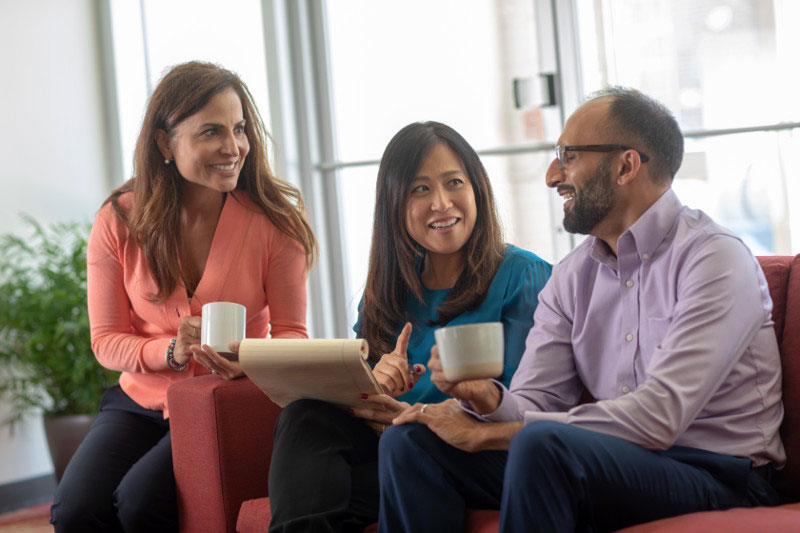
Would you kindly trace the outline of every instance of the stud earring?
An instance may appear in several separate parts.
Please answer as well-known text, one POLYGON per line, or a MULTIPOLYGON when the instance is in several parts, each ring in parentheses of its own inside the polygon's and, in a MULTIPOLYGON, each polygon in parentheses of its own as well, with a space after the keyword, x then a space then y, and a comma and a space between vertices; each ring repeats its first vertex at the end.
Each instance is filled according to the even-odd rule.
POLYGON ((169 158, 165 158, 164 163, 167 165, 169 165, 171 161, 169 158))

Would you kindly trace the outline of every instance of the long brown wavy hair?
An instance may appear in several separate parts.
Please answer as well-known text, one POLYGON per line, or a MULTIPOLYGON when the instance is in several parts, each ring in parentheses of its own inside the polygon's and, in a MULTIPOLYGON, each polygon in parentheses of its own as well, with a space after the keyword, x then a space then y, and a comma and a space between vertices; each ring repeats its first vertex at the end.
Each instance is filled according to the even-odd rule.
POLYGON ((235 73, 214 64, 194 61, 175 66, 164 75, 149 100, 135 150, 133 177, 114 191, 104 203, 111 202, 115 211, 128 226, 131 234, 142 249, 157 286, 157 292, 149 296, 155 301, 164 302, 178 285, 181 272, 176 248, 179 241, 181 202, 181 178, 176 165, 166 165, 156 142, 156 132, 162 129, 171 137, 177 125, 203 108, 217 93, 232 88, 241 100, 246 133, 250 146, 235 189, 246 193, 251 201, 261 209, 278 230, 298 241, 305 249, 307 270, 312 267, 318 255, 317 243, 306 217, 304 202, 298 189, 274 176, 268 164, 267 147, 268 136, 259 112, 246 85, 235 73), (133 190, 134 199, 132 209, 126 213, 119 204, 119 196, 133 190))
POLYGON ((503 260, 505 249, 491 186, 486 172, 476 152, 458 132, 446 125, 437 122, 411 123, 399 131, 388 144, 381 159, 377 179, 373 231, 368 274, 361 312, 360 336, 368 341, 371 359, 376 360, 394 348, 398 328, 407 320, 406 303, 410 296, 424 303, 418 265, 427 251, 410 236, 406 224, 406 207, 412 183, 423 160, 437 144, 443 143, 453 150, 463 164, 474 192, 477 214, 474 229, 464 246, 464 268, 447 298, 437 310, 438 318, 435 324, 444 325, 461 313, 475 309, 483 303, 492 281, 503 260))

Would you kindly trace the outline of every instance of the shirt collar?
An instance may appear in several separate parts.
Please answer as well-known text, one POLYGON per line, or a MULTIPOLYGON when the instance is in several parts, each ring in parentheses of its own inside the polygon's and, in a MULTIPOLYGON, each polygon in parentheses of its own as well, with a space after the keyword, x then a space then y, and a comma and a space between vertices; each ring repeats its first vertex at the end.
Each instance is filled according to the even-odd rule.
POLYGON ((670 188, 665 191, 647 211, 624 233, 620 236, 618 247, 626 233, 630 233, 633 237, 637 253, 644 258, 651 256, 665 238, 674 225, 683 206, 674 191, 670 188))
MULTIPOLYGON (((618 254, 631 251, 628 243, 632 243, 637 255, 641 258, 646 260, 650 257, 665 238, 670 230, 674 225, 682 206, 675 192, 670 188, 665 191, 639 218, 630 228, 620 235, 617 242, 618 254)), ((590 256, 598 262, 617 269, 618 261, 605 242, 595 237, 590 238, 594 240, 591 245, 590 256)))

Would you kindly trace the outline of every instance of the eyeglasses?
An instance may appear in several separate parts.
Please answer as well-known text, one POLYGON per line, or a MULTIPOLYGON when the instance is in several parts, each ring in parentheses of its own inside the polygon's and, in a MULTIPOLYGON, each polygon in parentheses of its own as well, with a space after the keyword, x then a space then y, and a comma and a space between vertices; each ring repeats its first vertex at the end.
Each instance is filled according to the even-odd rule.
POLYGON ((565 158, 566 152, 573 151, 600 152, 610 152, 618 150, 635 150, 640 156, 642 163, 646 163, 649 159, 647 155, 626 145, 614 144, 600 144, 598 145, 578 145, 556 146, 556 154, 561 170, 565 168, 566 162, 565 158))

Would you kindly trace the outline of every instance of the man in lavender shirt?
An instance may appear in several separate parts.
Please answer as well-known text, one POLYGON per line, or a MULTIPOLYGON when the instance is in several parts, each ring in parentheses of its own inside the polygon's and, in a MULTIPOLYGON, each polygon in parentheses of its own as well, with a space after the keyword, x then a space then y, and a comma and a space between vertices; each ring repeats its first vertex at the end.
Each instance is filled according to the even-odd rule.
POLYGON ((465 507, 501 509, 501 531, 611 530, 668 516, 697 511, 779 503, 769 481, 772 469, 782 467, 786 457, 778 432, 782 417, 780 364, 766 281, 755 258, 740 239, 699 211, 683 207, 670 187, 683 156, 683 139, 675 118, 659 103, 635 90, 611 87, 582 105, 567 121, 545 180, 564 198, 564 228, 590 236, 558 264, 541 294, 521 363, 507 390, 495 380, 445 381, 435 347, 428 368, 437 387, 457 398, 440 405, 412 405, 380 439, 381 531, 461 531, 465 507), (597 401, 580 403, 586 393, 597 401))

